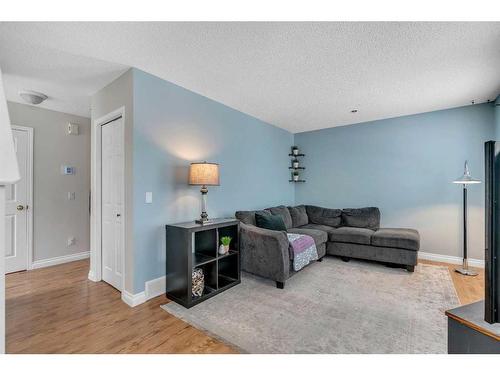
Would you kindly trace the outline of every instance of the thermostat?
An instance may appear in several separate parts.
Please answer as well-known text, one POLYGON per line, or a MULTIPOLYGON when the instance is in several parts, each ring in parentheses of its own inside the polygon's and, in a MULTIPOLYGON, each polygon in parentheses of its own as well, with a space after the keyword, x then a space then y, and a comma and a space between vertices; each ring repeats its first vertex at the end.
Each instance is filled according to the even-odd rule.
POLYGON ((74 167, 70 166, 63 166, 65 165, 61 166, 61 173, 64 175, 73 175, 74 173, 74 167))

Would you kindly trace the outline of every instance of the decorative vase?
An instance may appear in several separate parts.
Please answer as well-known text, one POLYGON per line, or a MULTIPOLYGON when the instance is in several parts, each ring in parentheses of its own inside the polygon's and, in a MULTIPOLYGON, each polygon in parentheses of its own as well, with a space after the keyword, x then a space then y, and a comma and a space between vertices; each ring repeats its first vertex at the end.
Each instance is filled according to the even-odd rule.
POLYGON ((299 162, 298 160, 294 160, 292 163, 293 168, 298 168, 299 166, 299 162))
POLYGON ((292 148, 292 154, 294 155, 298 155, 299 153, 299 149, 297 148, 292 148))
POLYGON ((293 179, 294 181, 298 181, 299 179, 299 175, 293 175, 293 179))
POLYGON ((224 254, 228 253, 229 249, 229 245, 225 245, 221 244, 218 251, 220 255, 226 255, 224 254))
POLYGON ((200 297, 203 295, 204 287, 204 274, 202 269, 201 268, 197 268, 192 271, 192 293, 193 297, 200 297))

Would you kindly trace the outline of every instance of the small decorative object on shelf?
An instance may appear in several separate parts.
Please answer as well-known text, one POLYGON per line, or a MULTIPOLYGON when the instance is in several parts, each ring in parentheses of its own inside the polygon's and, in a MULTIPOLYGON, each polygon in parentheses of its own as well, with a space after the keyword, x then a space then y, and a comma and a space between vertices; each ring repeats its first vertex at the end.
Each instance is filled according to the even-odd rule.
POLYGON ((299 181, 299 178, 300 176, 298 171, 294 171, 293 173, 292 171, 292 180, 295 182, 299 181))
POLYGON ((205 286, 204 283, 204 277, 203 270, 199 268, 197 268, 193 270, 192 275, 192 293, 193 297, 202 297, 205 286))
POLYGON ((298 159, 294 159, 292 162, 292 166, 294 169, 298 169, 299 167, 299 161, 298 159))
POLYGON ((219 240, 221 241, 221 245, 219 247, 219 251, 218 249, 219 255, 224 255, 228 253, 229 251, 230 241, 231 243, 232 238, 229 236, 224 236, 219 240))
POLYGON ((299 154, 299 150, 297 146, 292 146, 292 155, 297 156, 299 154))

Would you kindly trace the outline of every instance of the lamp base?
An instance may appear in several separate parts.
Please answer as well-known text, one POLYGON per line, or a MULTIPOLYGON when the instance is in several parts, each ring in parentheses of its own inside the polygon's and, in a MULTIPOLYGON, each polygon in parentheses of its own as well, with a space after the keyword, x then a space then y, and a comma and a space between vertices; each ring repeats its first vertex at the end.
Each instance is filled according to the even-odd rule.
POLYGON ((195 220, 195 223, 204 225, 209 224, 213 222, 213 220, 206 218, 208 219, 199 219, 195 220))
POLYGON ((472 270, 463 268, 462 267, 460 268, 455 269, 455 272, 459 273, 466 276, 477 276, 478 274, 478 273, 472 270))

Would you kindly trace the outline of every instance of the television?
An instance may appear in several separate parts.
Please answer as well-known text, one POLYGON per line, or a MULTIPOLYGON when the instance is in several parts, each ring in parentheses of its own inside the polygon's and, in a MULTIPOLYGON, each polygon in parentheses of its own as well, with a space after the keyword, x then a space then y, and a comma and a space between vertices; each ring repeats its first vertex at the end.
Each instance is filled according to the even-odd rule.
POLYGON ((499 315, 500 287, 500 185, 500 142, 490 141, 485 143, 485 321, 491 324, 500 322, 499 315))

